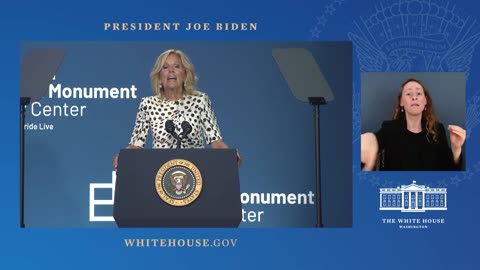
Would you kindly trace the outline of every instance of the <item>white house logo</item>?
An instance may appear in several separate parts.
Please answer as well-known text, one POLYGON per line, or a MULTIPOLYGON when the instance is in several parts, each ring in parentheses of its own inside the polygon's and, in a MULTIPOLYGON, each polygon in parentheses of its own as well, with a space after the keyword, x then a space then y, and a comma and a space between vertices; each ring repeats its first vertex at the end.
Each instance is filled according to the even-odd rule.
POLYGON ((447 188, 433 188, 423 185, 417 185, 415 180, 411 183, 413 184, 397 186, 396 188, 380 188, 379 197, 379 209, 383 211, 419 212, 422 212, 434 210, 436 211, 441 210, 447 210, 447 188))

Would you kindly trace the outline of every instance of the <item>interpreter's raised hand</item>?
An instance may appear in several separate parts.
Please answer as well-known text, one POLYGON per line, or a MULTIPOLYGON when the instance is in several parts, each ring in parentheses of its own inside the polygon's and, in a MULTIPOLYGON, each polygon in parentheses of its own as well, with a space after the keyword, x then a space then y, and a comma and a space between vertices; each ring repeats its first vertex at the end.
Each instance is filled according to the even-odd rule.
POLYGON ((378 149, 378 143, 375 134, 371 133, 365 133, 361 135, 361 162, 364 163, 363 171, 370 171, 374 170, 376 164, 378 149))
POLYGON ((465 129, 455 125, 448 125, 448 129, 450 137, 451 148, 454 158, 455 161, 457 162, 460 156, 462 149, 462 147, 465 141, 466 135, 466 133, 465 129))

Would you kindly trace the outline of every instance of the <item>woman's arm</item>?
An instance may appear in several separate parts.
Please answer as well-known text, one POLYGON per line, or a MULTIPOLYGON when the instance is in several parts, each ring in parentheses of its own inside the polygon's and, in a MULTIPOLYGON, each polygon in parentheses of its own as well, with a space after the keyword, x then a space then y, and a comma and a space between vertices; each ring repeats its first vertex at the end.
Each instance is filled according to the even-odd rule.
MULTIPOLYGON (((229 148, 227 144, 221 139, 220 140, 216 140, 211 142, 210 146, 215 149, 227 149, 229 148)), ((237 155, 237 160, 238 166, 240 166, 242 162, 242 158, 238 150, 236 151, 237 155)))
MULTIPOLYGON (((118 158, 119 154, 116 154, 113 159, 112 162, 113 166, 115 170, 115 172, 118 168, 118 158)), ((130 149, 141 149, 143 148, 135 145, 133 145, 130 144, 125 148, 130 149)))

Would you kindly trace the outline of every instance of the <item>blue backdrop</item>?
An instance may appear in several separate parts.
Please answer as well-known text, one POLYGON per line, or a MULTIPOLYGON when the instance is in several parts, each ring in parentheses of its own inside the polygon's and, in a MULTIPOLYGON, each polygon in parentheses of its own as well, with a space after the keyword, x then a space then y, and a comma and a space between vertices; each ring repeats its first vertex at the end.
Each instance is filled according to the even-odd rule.
MULTIPOLYGON (((3 91, 1 120, 4 125, 2 155, 3 184, 0 199, 2 210, 1 232, 4 243, 1 248, 0 265, 6 269, 96 269, 156 267, 205 268, 352 269, 356 268, 383 269, 473 269, 479 264, 477 243, 479 239, 476 191, 480 188, 479 124, 479 47, 478 3, 470 1, 358 1, 338 0, 293 2, 289 1, 263 2, 246 0, 231 3, 186 1, 179 3, 156 2, 145 6, 119 0, 109 4, 97 2, 24 2, 3 6, 0 12, 2 30, 2 75, 3 91), (201 40, 218 41, 287 40, 306 41, 351 40, 353 48, 352 160, 345 160, 353 173, 353 228, 337 229, 294 229, 290 228, 221 230, 215 229, 190 230, 168 229, 138 230, 58 228, 22 229, 18 228, 19 128, 18 91, 19 87, 20 41, 53 41, 52 40, 89 41, 170 41, 201 40), (360 71, 466 72, 466 95, 467 163, 465 172, 363 173, 359 171, 360 99, 360 71), (422 213, 379 212, 379 188, 410 184, 414 179, 418 184, 448 188, 448 210, 422 213), (173 31, 169 32, 103 31, 103 22, 191 22, 231 22, 258 21, 258 31, 173 31), (238 239, 237 246, 226 248, 126 248, 123 238, 178 238, 238 239), (402 229, 396 224, 382 223, 386 218, 443 219, 445 224, 428 224, 428 229, 402 229)), ((104 145, 114 153, 128 138, 132 120, 121 120, 115 127, 127 130, 102 140, 118 140, 104 145)), ((235 147, 244 148, 235 133, 233 123, 225 119, 220 119, 225 139, 235 147)), ((91 182, 109 181, 108 166, 112 154, 104 154, 103 163, 97 165, 102 175, 92 176, 91 182)), ((219 96, 211 95, 218 115, 224 117, 220 106, 228 106, 220 100, 221 91, 210 85, 202 85, 207 92, 216 91, 219 96)), ((84 215, 66 209, 52 215, 57 220, 84 215)), ((45 189, 33 191, 64 200, 75 200, 45 189)), ((73 150, 71 156, 63 156, 62 164, 79 160, 73 150)), ((257 165, 245 163, 242 174, 257 165)), ((150 67, 151 62, 141 61, 137 65, 150 67)), ((246 162, 255 158, 247 150, 246 162)), ((42 170, 55 170, 54 163, 42 170)), ((116 108, 122 108, 123 103, 118 101, 116 108)), ((301 107, 307 115, 310 109, 301 107)), ((199 73, 207 71, 198 66, 199 73)), ((196 65, 206 62, 195 60, 196 65)), ((59 77, 65 84, 67 78, 59 77)), ((122 77, 114 80, 128 80, 122 77)))

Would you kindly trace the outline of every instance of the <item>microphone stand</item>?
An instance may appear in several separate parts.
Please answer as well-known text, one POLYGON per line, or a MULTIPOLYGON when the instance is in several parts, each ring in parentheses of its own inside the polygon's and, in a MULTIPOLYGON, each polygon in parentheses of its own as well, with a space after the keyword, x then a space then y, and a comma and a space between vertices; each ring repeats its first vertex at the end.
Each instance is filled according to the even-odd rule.
POLYGON ((180 135, 175 132, 175 128, 172 120, 168 120, 165 128, 167 132, 168 133, 172 135, 176 140, 176 144, 177 148, 181 148, 181 144, 184 139, 191 133, 192 129, 191 125, 187 122, 186 121, 182 122, 182 127, 183 131, 180 135))
POLYGON ((20 100, 20 227, 25 229, 24 216, 24 170, 25 172, 24 165, 24 156, 25 136, 24 132, 25 118, 26 106, 30 103, 31 97, 21 97, 20 100))
POLYGON ((177 148, 181 148, 181 144, 184 139, 187 138, 187 137, 190 132, 183 132, 179 135, 178 136, 177 138, 176 136, 177 142, 177 148))
POLYGON ((314 110, 315 142, 315 157, 316 179, 316 194, 317 198, 316 202, 316 228, 323 228, 322 215, 321 192, 321 177, 320 144, 320 119, 319 115, 320 109, 320 105, 325 105, 326 101, 324 97, 309 97, 308 99, 310 104, 314 106, 314 110))
POLYGON ((177 143, 177 148, 181 148, 181 144, 183 139, 181 136, 179 136, 175 139, 177 140, 176 145, 177 143))

